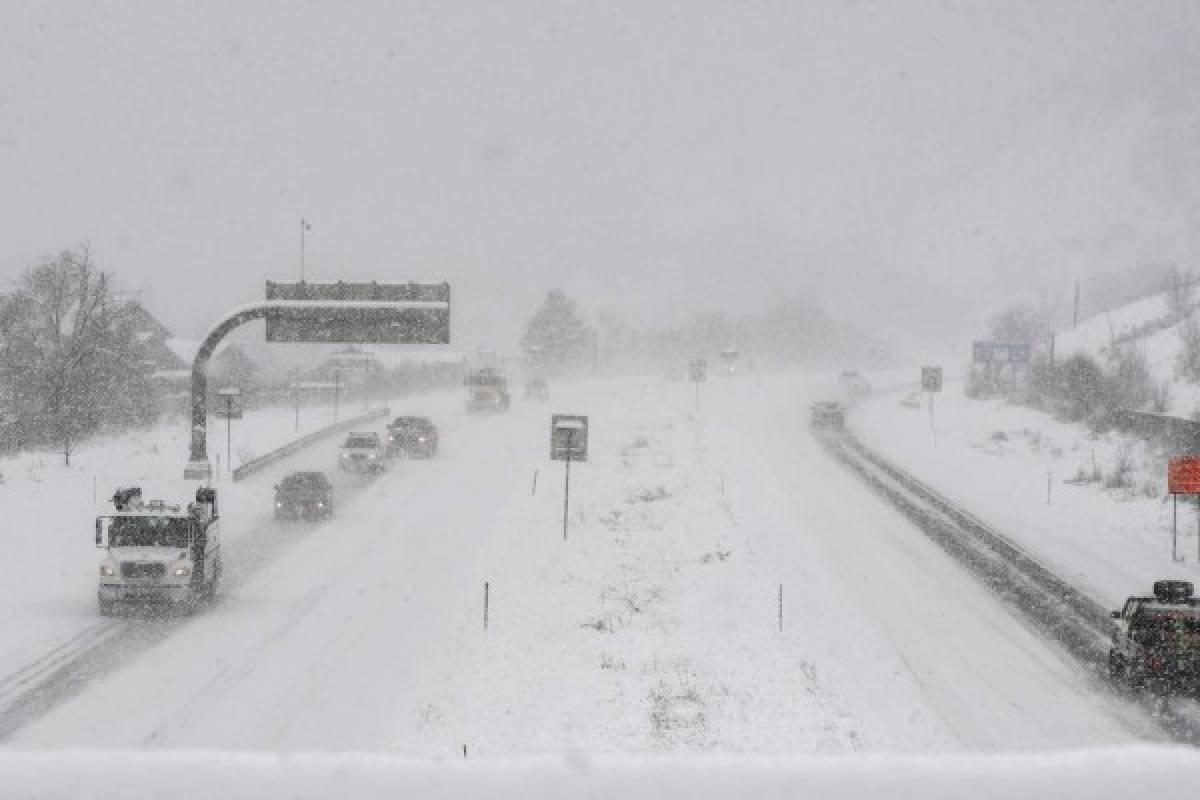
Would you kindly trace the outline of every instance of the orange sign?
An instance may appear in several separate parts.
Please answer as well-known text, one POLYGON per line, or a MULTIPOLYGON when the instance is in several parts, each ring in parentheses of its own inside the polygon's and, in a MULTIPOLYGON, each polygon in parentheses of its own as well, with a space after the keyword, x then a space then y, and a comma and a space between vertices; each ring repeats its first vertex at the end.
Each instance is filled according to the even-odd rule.
POLYGON ((1183 456, 1169 459, 1168 468, 1168 492, 1174 494, 1200 494, 1200 456, 1183 456))

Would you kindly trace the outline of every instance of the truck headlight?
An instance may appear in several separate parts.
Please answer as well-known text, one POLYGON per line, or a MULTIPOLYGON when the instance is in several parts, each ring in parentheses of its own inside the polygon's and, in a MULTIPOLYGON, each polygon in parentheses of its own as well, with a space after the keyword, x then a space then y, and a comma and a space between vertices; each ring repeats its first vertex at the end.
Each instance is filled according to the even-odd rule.
POLYGON ((423 443, 427 442, 426 441, 426 437, 422 436, 418 438, 418 442, 423 443))
POLYGON ((278 510, 278 508, 283 508, 284 504, 282 501, 276 501, 275 506, 278 510))
POLYGON ((175 577, 186 577, 192 575, 192 567, 189 565, 179 565, 174 569, 173 573, 175 577))
POLYGON ((100 576, 105 577, 111 577, 115 576, 115 565, 106 563, 99 566, 99 572, 100 576))

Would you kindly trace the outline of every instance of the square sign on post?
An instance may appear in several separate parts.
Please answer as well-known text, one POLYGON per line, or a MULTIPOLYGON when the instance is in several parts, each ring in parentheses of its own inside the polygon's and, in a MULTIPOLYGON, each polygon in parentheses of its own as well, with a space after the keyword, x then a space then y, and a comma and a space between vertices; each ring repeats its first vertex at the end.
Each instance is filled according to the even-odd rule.
POLYGON ((243 400, 239 389, 230 387, 219 390, 218 394, 220 399, 214 411, 214 417, 218 419, 243 419, 243 400))
POLYGON ((926 392, 940 392, 942 388, 943 379, 941 366, 922 366, 921 381, 922 390, 926 392))
POLYGON ((551 460, 579 462, 587 461, 588 443, 588 417, 584 415, 553 414, 552 418, 551 441, 551 460))
POLYGON ((695 360, 689 362, 689 378, 691 382, 696 383, 704 382, 706 378, 707 361, 703 359, 695 360))
POLYGON ((1168 493, 1173 494, 1200 494, 1200 456, 1183 456, 1168 459, 1168 493))

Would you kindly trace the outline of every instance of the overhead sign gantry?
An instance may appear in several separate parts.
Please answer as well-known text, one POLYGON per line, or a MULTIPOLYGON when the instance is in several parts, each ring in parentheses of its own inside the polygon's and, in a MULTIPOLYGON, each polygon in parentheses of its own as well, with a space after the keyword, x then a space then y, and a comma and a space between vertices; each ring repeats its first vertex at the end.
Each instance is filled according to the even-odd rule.
POLYGON ((267 342, 331 343, 436 344, 449 343, 450 284, 382 283, 301 283, 266 282, 266 301, 235 309, 213 327, 199 348, 192 367, 192 422, 190 458, 184 473, 185 479, 210 480, 212 472, 206 449, 207 410, 206 406, 207 368, 213 352, 228 333, 247 321, 266 319, 267 342))

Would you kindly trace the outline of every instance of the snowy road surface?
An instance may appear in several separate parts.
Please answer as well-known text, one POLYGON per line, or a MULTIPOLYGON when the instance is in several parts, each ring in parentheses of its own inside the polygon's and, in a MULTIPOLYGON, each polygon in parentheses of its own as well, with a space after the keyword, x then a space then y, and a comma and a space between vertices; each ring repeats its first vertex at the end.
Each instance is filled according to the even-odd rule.
POLYGON ((295 751, 382 751, 427 756, 505 756, 578 749, 599 752, 644 751, 811 752, 1047 749, 1154 739, 1155 727, 1022 624, 908 523, 829 458, 807 433, 806 410, 812 391, 803 379, 746 379, 706 384, 698 414, 688 384, 620 380, 558 387, 550 404, 520 403, 506 416, 466 417, 456 396, 429 412, 443 428, 441 455, 431 461, 398 461, 379 479, 340 477, 337 518, 319 525, 279 525, 270 520, 270 488, 282 470, 333 462, 332 443, 233 488, 223 498, 229 582, 217 607, 163 630, 160 638, 8 738, 8 747, 202 748, 295 751), (562 465, 547 462, 550 410, 591 415, 591 461, 573 467, 571 531, 562 541, 562 465), (489 627, 483 628, 483 583, 489 583, 489 627))

